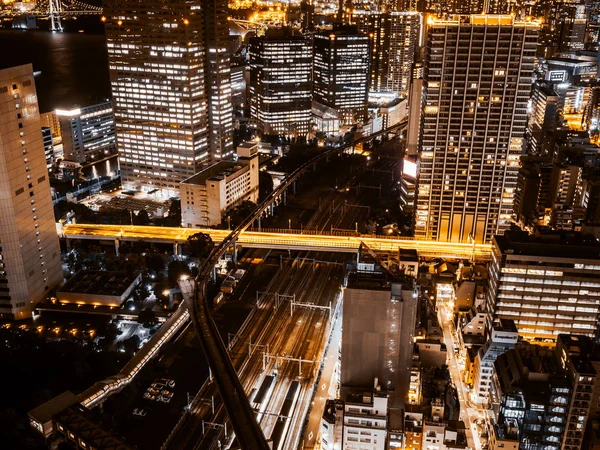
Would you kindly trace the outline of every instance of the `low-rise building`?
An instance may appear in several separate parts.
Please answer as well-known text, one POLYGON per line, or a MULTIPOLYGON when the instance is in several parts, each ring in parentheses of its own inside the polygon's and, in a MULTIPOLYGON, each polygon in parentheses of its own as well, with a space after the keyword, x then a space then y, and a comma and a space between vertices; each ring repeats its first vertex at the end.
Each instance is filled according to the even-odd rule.
POLYGON ((404 450, 421 450, 423 438, 423 431, 424 415, 421 408, 407 405, 405 411, 405 419, 404 423, 405 433, 405 443, 404 450))
POLYGON ((382 450, 386 449, 388 417, 388 395, 376 390, 372 391, 359 390, 346 393, 345 400, 329 400, 326 405, 321 424, 321 444, 323 450, 343 449, 348 450, 382 450))
POLYGON ((127 272, 88 270, 80 270, 66 283, 57 291, 56 296, 60 303, 66 303, 86 305, 120 307, 131 294, 137 285, 141 283, 142 279, 141 273, 137 273, 131 274, 127 272))
POLYGON ((180 189, 182 216, 182 225, 189 228, 219 225, 225 212, 246 200, 256 203, 258 199, 259 179, 258 174, 259 170, 258 151, 257 145, 247 143, 237 147, 238 161, 220 161, 197 173, 191 177, 181 182, 180 189))
POLYGON ((453 420, 444 420, 444 402, 440 399, 434 399, 431 404, 431 420, 425 420, 423 426, 423 430, 422 449, 430 450, 467 449, 467 443, 464 422, 453 420))
POLYGON ((422 339, 417 341, 416 345, 418 349, 421 363, 425 367, 436 367, 440 368, 446 364, 447 354, 447 349, 445 344, 438 339, 422 339))

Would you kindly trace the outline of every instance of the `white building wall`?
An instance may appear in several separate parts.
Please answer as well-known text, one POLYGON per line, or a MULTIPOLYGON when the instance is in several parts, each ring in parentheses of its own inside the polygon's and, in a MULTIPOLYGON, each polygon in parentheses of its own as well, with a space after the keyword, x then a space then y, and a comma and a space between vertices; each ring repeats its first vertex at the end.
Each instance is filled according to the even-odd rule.
POLYGON ((34 77, 31 64, 0 71, 0 315, 20 319, 31 317, 33 304, 43 299, 50 289, 63 281, 61 261, 41 131, 34 77))

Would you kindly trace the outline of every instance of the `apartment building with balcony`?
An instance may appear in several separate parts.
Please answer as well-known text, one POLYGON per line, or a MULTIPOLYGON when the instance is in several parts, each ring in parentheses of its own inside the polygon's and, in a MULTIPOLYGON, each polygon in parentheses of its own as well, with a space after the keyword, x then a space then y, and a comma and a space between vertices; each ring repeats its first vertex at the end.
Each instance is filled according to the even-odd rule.
POLYGON ((514 196, 527 123, 527 106, 531 88, 538 32, 538 25, 532 22, 520 22, 510 15, 462 15, 444 19, 428 19, 426 55, 425 85, 419 143, 421 161, 415 225, 415 236, 422 239, 459 242, 490 242, 494 236, 508 229, 512 220, 514 196))
POLYGON ((2 194, 0 201, 0 318, 18 320, 31 318, 35 304, 47 297, 53 288, 63 281, 60 251, 51 196, 46 156, 42 137, 33 67, 29 64, 0 70, 0 168, 0 190, 2 194))
POLYGON ((513 348, 516 344, 518 340, 518 332, 513 320, 507 319, 495 319, 489 331, 486 342, 478 351, 474 363, 474 375, 473 400, 477 403, 484 404, 488 404, 494 368, 494 363, 498 356, 513 348))

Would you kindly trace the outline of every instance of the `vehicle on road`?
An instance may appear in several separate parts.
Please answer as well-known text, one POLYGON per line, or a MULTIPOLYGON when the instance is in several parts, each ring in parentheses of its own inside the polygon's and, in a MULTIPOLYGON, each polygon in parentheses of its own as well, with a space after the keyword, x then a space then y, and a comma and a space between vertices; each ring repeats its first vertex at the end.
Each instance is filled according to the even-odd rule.
POLYGON ((140 408, 137 408, 132 411, 133 416, 142 417, 146 416, 147 412, 145 410, 140 408))
POLYGON ((143 398, 149 400, 153 401, 156 400, 156 396, 149 393, 150 392, 145 392, 143 398))

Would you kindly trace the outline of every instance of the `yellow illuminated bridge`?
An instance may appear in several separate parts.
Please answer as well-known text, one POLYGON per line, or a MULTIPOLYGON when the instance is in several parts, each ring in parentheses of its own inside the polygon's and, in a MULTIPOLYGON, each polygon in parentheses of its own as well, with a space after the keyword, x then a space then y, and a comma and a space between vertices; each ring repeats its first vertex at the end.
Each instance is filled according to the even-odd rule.
MULTIPOLYGON (((373 250, 394 253, 400 248, 417 250, 420 256, 429 257, 491 259, 491 244, 458 243, 418 240, 404 237, 363 235, 342 236, 338 235, 317 234, 313 231, 287 230, 267 231, 243 231, 237 240, 237 245, 242 247, 343 252, 356 252, 362 241, 373 250)), ((232 231, 203 228, 188 228, 144 226, 76 224, 59 227, 59 236, 71 239, 82 239, 132 241, 143 241, 161 243, 184 243, 190 235, 200 232, 209 234, 216 245, 223 241, 232 231)))

